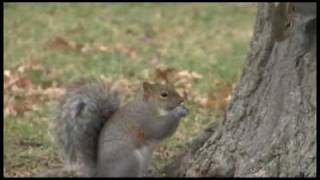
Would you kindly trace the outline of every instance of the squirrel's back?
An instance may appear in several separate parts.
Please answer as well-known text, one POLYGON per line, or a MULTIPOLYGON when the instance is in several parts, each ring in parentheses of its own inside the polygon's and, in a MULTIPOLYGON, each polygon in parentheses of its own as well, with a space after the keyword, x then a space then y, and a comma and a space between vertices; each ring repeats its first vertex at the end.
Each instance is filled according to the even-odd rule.
POLYGON ((94 171, 97 159, 97 150, 99 135, 103 126, 106 122, 119 107, 120 100, 116 92, 110 90, 104 83, 97 81, 83 82, 79 81, 67 88, 64 96, 61 100, 57 110, 56 116, 53 122, 53 131, 55 134, 55 138, 58 144, 63 148, 64 158, 69 168, 80 168, 81 175, 86 176, 91 176, 94 171))

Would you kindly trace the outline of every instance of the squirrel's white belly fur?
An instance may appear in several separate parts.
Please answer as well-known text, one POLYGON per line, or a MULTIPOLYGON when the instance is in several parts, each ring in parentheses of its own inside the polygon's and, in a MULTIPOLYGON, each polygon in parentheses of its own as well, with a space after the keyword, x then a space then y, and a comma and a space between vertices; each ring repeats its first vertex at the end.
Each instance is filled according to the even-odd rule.
POLYGON ((159 115, 162 116, 166 116, 168 113, 168 111, 162 108, 159 108, 158 111, 159 115))

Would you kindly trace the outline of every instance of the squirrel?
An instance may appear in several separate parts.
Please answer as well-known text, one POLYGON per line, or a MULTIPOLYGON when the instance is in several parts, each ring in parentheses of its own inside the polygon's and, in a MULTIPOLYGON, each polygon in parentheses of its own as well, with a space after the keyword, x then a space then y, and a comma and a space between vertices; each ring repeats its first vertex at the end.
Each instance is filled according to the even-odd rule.
POLYGON ((189 110, 183 103, 183 99, 175 90, 172 85, 155 83, 143 82, 142 87, 140 91, 133 100, 120 107, 120 99, 118 93, 112 90, 101 82, 91 82, 89 83, 77 83, 67 88, 64 96, 60 104, 53 128, 58 145, 62 146, 66 166, 69 172, 75 171, 75 176, 94 177, 142 177, 147 169, 153 151, 156 145, 162 140, 173 135, 177 128, 180 120, 188 114, 189 110))

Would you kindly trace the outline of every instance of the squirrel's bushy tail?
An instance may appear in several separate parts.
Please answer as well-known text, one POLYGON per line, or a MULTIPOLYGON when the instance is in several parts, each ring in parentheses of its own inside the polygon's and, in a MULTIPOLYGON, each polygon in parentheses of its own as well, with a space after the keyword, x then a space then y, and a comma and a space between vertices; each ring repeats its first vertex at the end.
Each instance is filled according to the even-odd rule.
POLYGON ((119 107, 120 101, 118 94, 114 91, 112 91, 103 83, 99 81, 90 81, 84 83, 80 81, 67 88, 64 96, 61 100, 59 105, 52 125, 55 136, 58 145, 62 146, 65 160, 68 166, 73 168, 76 167, 81 169, 83 175, 91 176, 96 165, 98 140, 101 129, 106 122, 119 107))

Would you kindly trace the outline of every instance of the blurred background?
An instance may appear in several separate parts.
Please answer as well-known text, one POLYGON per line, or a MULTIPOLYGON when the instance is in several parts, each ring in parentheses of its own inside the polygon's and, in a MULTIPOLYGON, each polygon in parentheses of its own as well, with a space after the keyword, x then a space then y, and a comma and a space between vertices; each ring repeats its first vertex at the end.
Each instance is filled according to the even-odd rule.
POLYGON ((143 80, 151 80, 155 81, 166 79, 174 83, 179 92, 187 98, 186 104, 190 108, 191 112, 181 123, 174 136, 164 141, 154 154, 152 169, 159 169, 164 165, 169 163, 172 157, 186 148, 195 136, 210 123, 222 116, 230 98, 231 93, 240 77, 249 46, 256 14, 256 5, 251 3, 115 3, 4 3, 4 10, 4 176, 29 176, 38 170, 62 166, 62 162, 57 149, 51 140, 48 131, 49 122, 52 117, 52 108, 57 99, 63 95, 65 86, 69 83, 83 77, 99 78, 117 88, 123 96, 123 103, 131 99, 139 88, 143 80))

